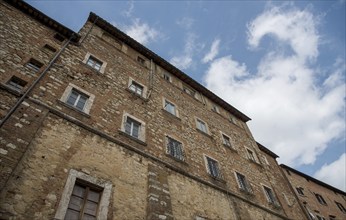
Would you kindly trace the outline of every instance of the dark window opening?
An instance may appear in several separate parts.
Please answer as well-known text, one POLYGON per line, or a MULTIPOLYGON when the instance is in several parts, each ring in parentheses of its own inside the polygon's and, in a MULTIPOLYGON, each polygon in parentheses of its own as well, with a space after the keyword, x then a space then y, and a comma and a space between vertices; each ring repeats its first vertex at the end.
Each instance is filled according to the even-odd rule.
POLYGON ((30 68, 31 69, 32 69, 36 72, 38 72, 43 65, 42 63, 35 59, 31 58, 28 63, 27 62, 25 66, 30 68))
POLYGON ((57 32, 54 36, 55 39, 61 42, 63 42, 65 39, 65 37, 58 33, 57 32))
POLYGON ((6 83, 8 85, 14 89, 19 91, 23 89, 27 83, 27 82, 15 76, 12 76, 10 80, 6 83))

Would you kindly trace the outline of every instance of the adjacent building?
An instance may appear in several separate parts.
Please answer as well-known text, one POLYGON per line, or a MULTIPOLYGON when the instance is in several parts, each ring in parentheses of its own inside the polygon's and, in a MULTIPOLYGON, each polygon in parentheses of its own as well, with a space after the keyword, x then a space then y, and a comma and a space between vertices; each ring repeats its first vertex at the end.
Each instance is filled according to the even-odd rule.
MULTIPOLYGON (((17 0, 6 0, 0 2, 0 169, 0 219, 163 219, 194 219, 198 220, 235 219, 309 219, 309 213, 276 161, 277 155, 255 141, 246 123, 250 118, 220 98, 178 69, 94 13, 90 14, 84 26, 76 33, 24 2, 17 0)), ((345 215, 333 211, 329 213, 342 219, 345 215)), ((345 207, 345 200, 337 199, 338 203, 345 207)), ((337 192, 344 196, 345 192, 337 192)))

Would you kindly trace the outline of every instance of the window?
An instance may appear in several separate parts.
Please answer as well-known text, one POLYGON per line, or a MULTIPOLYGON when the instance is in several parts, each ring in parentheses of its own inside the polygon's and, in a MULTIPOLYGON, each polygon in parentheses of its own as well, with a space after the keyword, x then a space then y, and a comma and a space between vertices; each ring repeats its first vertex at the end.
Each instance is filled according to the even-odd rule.
POLYGON ((129 87, 130 90, 137 94, 141 96, 143 96, 144 87, 143 86, 139 84, 134 81, 133 80, 129 87))
POLYGON ((171 76, 167 73, 163 73, 163 77, 166 81, 171 82, 172 82, 171 76))
POLYGON ((92 105, 95 98, 95 95, 92 94, 75 85, 70 83, 65 90, 61 98, 60 97, 60 101, 67 104, 67 105, 79 110, 87 114, 89 114, 92 105))
POLYGON ((139 139, 140 135, 141 123, 129 117, 126 118, 125 129, 125 133, 129 134, 129 135, 138 139, 139 139))
POLYGON ((323 205, 327 205, 327 204, 323 197, 319 194, 315 194, 315 196, 319 203, 323 205))
POLYGON ((106 68, 107 62, 104 61, 100 59, 88 52, 85 56, 83 61, 81 62, 83 63, 90 67, 96 71, 100 73, 104 73, 106 68))
POLYGON ((101 195, 103 190, 96 187, 95 188, 82 184, 77 181, 73 189, 70 199, 65 218, 66 220, 79 219, 86 219, 90 220, 97 219, 97 213, 101 195))
POLYGON ((43 47, 43 51, 45 51, 51 54, 51 53, 55 53, 56 51, 57 50, 53 47, 47 44, 46 43, 43 47))
POLYGON ((305 190, 301 187, 297 187, 296 190, 299 195, 304 196, 304 191, 302 190, 305 190))
POLYGON ((262 158, 265 163, 265 164, 270 165, 266 156, 264 155, 262 155, 262 158))
POLYGON ((212 110, 217 113, 220 113, 218 106, 217 106, 213 104, 212 106, 212 110))
POLYGON ((217 161, 207 156, 205 156, 207 165, 207 170, 210 175, 215 178, 221 178, 221 175, 219 170, 219 166, 217 161))
POLYGON ((27 83, 27 82, 15 76, 12 76, 10 80, 6 83, 8 85, 14 89, 20 91, 24 88, 27 83))
POLYGON ((182 143, 179 142, 167 136, 167 153, 175 158, 179 160, 184 161, 184 155, 182 147, 182 143))
POLYGON ((195 93, 196 92, 191 89, 184 86, 183 89, 183 91, 191 96, 193 96, 194 98, 195 93))
POLYGON ((83 111, 89 97, 81 92, 75 89, 72 89, 70 94, 66 102, 67 104, 76 108, 81 111, 83 111))
POLYGON ((342 212, 346 213, 346 210, 344 206, 340 203, 335 201, 335 202, 338 207, 342 212))
POLYGON ((67 220, 78 219, 107 219, 108 207, 110 202, 110 198, 112 189, 112 184, 109 182, 101 179, 95 178, 84 173, 71 169, 64 187, 60 201, 54 219, 58 220, 69 219, 67 220))
POLYGON ((145 65, 145 59, 139 56, 137 58, 137 62, 141 63, 139 64, 145 65))
POLYGON ((177 116, 177 113, 175 105, 170 102, 166 100, 164 102, 164 108, 165 110, 173 115, 177 116))
POLYGON ((224 134, 222 134, 223 144, 228 147, 232 148, 231 142, 229 137, 224 134))
POLYGON ((28 63, 27 62, 25 66, 35 71, 36 72, 38 72, 43 65, 43 64, 35 59, 31 58, 28 63))
POLYGON ((196 120, 197 122, 196 121, 197 125, 197 129, 203 132, 204 133, 208 134, 208 131, 206 123, 202 121, 199 119, 196 120))
POLYGON ((317 215, 316 214, 317 220, 326 220, 324 217, 317 215))
POLYGON ((54 36, 55 39, 61 42, 63 42, 65 39, 65 37, 58 33, 57 32, 54 36))
POLYGON ((250 185, 247 181, 244 175, 240 174, 241 173, 236 172, 236 177, 238 184, 239 188, 243 191, 250 193, 252 193, 252 189, 250 185))
POLYGON ((87 65, 88 65, 98 71, 100 71, 103 63, 99 60, 92 56, 89 56, 88 60, 87 61, 87 65))
POLYGON ((249 149, 247 149, 247 151, 248 159, 254 162, 256 162, 256 160, 255 155, 253 151, 249 149))
POLYGON ((266 196, 269 203, 273 204, 278 205, 275 197, 273 192, 271 188, 264 186, 263 187, 264 191, 266 196))

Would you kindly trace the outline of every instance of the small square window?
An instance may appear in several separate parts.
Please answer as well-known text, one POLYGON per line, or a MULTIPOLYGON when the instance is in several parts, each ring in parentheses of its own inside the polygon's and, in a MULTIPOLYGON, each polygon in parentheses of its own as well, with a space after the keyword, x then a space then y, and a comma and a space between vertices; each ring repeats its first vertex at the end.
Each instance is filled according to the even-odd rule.
POLYGON ((304 196, 304 189, 301 187, 297 187, 296 190, 299 195, 304 196))
POLYGON ((12 76, 10 80, 6 83, 8 85, 14 89, 20 91, 24 88, 27 83, 27 82, 15 76, 12 76))
POLYGON ((137 58, 137 62, 141 63, 139 64, 145 65, 145 59, 139 56, 137 58))
POLYGON ((175 158, 179 160, 184 161, 184 155, 182 145, 183 144, 169 137, 167 137, 167 153, 175 158))
POLYGON ((92 56, 89 56, 88 60, 87 61, 87 65, 88 65, 98 71, 100 71, 103 64, 104 63, 92 56))
POLYGON ((335 202, 338 207, 342 212, 346 213, 346 209, 345 208, 341 203, 337 202, 335 202))
POLYGON ((252 189, 250 185, 247 181, 245 176, 241 174, 236 172, 236 176, 239 188, 243 191, 250 193, 252 193, 252 189))
POLYGON ((202 121, 199 119, 197 119, 197 129, 198 129, 204 133, 208 134, 208 131, 206 123, 202 121))
POLYGON ((249 149, 247 149, 247 151, 248 159, 254 162, 257 162, 256 159, 255 155, 253 151, 249 149))
POLYGON ((53 47, 47 44, 46 43, 43 47, 43 50, 49 53, 55 53, 56 51, 57 50, 53 47))
POLYGON ((214 105, 212 107, 212 111, 217 112, 215 113, 220 113, 218 106, 214 105))
POLYGON ((218 163, 217 161, 207 156, 206 155, 207 169, 208 172, 212 177, 221 179, 221 176, 218 163))
POLYGON ((222 134, 223 144, 228 147, 232 148, 231 142, 229 137, 224 134, 222 134))
POLYGON ((141 96, 143 96, 144 87, 143 86, 139 84, 134 81, 132 81, 129 87, 130 90, 137 94, 141 96))
POLYGON ((35 71, 36 72, 38 72, 43 65, 43 64, 35 59, 32 58, 28 61, 30 62, 27 62, 25 66, 35 71))
POLYGON ((276 204, 277 206, 277 202, 273 192, 271 188, 264 186, 263 187, 264 191, 267 198, 268 202, 272 204, 276 204))
POLYGON ((167 73, 163 73, 163 77, 166 81, 171 82, 172 82, 171 76, 167 73))
POLYGON ((61 42, 63 42, 65 39, 65 37, 58 33, 57 32, 54 36, 55 39, 61 42))
POLYGON ((323 205, 327 205, 327 204, 323 197, 319 194, 315 194, 315 196, 319 203, 323 205))
POLYGON ((135 120, 130 117, 126 117, 125 126, 125 133, 126 133, 135 138, 139 139, 141 134, 140 135, 141 129, 141 123, 135 120))
POLYGON ((75 89, 72 89, 70 94, 66 102, 69 105, 76 108, 81 111, 83 111, 86 104, 89 98, 90 97, 81 92, 75 89))
POLYGON ((177 116, 176 113, 176 106, 170 102, 166 100, 165 99, 165 104, 164 108, 165 110, 173 115, 177 116))
POLYGON ((191 96, 193 96, 194 98, 195 93, 196 92, 191 89, 184 86, 183 89, 183 91, 191 96))

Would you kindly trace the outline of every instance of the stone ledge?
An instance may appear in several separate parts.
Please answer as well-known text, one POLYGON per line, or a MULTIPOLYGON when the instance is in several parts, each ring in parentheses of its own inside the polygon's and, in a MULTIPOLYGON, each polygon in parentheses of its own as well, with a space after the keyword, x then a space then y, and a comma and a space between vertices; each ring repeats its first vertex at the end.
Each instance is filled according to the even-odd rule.
POLYGON ((125 90, 132 94, 132 95, 141 99, 146 102, 150 101, 149 100, 149 99, 142 96, 134 92, 127 87, 125 90))
POLYGON ((65 107, 69 108, 69 109, 73 110, 78 113, 88 118, 92 117, 88 114, 82 111, 81 111, 74 107, 69 105, 64 102, 60 100, 57 100, 57 102, 65 107))
POLYGON ((118 130, 118 133, 129 138, 134 141, 144 146, 147 146, 147 143, 130 135, 121 130, 118 130))
POLYGON ((177 116, 172 114, 166 110, 165 109, 161 109, 164 113, 166 115, 170 117, 171 117, 176 120, 181 121, 181 120, 182 119, 177 116))
POLYGON ((197 131, 202 134, 205 135, 205 136, 210 138, 213 139, 211 135, 200 130, 201 129, 196 128, 197 131))

